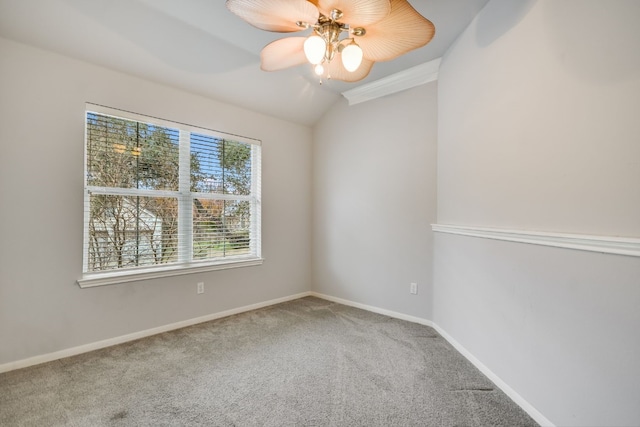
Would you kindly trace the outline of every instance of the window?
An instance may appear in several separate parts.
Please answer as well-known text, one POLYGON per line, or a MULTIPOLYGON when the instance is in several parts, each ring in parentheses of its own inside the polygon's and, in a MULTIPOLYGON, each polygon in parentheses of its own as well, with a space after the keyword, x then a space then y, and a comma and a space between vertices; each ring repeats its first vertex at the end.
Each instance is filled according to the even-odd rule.
POLYGON ((260 142, 210 130, 93 105, 87 103, 85 146, 85 194, 83 278, 77 282, 83 287, 198 271, 261 264, 260 213, 260 142))

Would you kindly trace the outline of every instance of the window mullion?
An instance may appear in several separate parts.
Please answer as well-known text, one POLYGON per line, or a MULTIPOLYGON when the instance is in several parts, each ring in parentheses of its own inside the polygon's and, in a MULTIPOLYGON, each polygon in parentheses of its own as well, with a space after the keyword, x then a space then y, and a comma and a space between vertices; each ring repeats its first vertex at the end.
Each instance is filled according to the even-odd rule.
POLYGON ((106 195, 129 196, 166 197, 177 197, 181 194, 175 191, 153 190, 129 188, 109 187, 87 186, 86 189, 88 194, 101 194, 106 195))
POLYGON ((190 131, 180 130, 179 161, 179 193, 178 220, 179 234, 178 232, 179 262, 183 263, 192 261, 193 256, 193 222, 192 217, 193 211, 192 206, 190 160, 191 159, 190 148, 190 131))
POLYGON ((255 198, 251 195, 241 195, 229 194, 209 193, 195 192, 190 194, 195 198, 209 200, 215 200, 238 201, 247 201, 251 202, 255 198))
POLYGON ((261 202, 260 198, 261 190, 261 164, 259 159, 261 158, 261 146, 252 146, 251 153, 251 197, 252 195, 251 206, 250 222, 251 229, 250 248, 252 253, 261 258, 261 202))

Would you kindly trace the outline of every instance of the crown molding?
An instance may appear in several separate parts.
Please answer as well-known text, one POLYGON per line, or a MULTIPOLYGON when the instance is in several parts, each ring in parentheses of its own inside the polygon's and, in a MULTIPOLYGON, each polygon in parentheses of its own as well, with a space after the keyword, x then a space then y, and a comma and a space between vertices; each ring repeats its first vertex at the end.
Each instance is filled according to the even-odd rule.
POLYGON ((515 242, 594 252, 640 257, 640 239, 609 236, 596 236, 576 234, 542 232, 519 230, 509 230, 467 226, 459 226, 439 224, 432 224, 432 231, 467 236, 515 242))
POLYGON ((371 100, 418 86, 438 79, 438 74, 441 58, 440 58, 421 64, 372 82, 365 84, 353 89, 341 93, 348 101, 350 106, 371 100))

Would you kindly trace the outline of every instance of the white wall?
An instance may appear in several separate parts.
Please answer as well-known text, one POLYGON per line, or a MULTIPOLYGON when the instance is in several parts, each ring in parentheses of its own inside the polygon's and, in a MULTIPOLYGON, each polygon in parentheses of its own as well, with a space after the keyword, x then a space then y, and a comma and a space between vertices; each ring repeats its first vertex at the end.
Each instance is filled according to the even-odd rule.
POLYGON ((0 365, 73 347, 310 290, 311 150, 311 129, 282 121, 54 54, 0 39, 0 314, 0 365), (263 266, 250 267, 80 290, 76 282, 82 271, 84 105, 86 101, 256 138, 263 140, 263 266), (196 284, 205 281, 205 294, 196 295, 196 284))
MULTIPOLYGON (((438 223, 632 237, 640 237, 640 67, 639 1, 531 1, 491 0, 443 59, 439 78, 438 223)), ((640 258, 635 258, 439 234, 435 239, 434 321, 542 414, 556 425, 640 425, 640 338, 640 258)))
POLYGON ((613 0, 513 1, 499 0, 490 2, 445 57, 441 65, 440 82, 439 161, 442 165, 438 175, 438 217, 450 223, 527 228, 541 230, 627 236, 640 235, 640 147, 638 143, 640 100, 640 29, 635 19, 640 13, 640 2, 613 0))
POLYGON ((313 165, 313 291, 351 301, 426 319, 431 319, 432 242, 430 224, 436 218, 436 128, 437 84, 431 83, 407 91, 349 107, 345 99, 337 103, 314 128, 313 165), (410 282, 418 282, 418 295, 409 295, 410 282))

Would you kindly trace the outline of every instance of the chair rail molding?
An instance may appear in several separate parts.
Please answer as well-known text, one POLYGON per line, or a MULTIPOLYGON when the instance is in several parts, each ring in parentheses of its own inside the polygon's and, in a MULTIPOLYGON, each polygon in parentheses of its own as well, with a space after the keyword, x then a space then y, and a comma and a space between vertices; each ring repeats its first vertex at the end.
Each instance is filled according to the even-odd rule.
POLYGON ((498 240, 555 247, 611 254, 640 257, 640 238, 631 238, 612 236, 600 236, 577 234, 501 229, 470 226, 439 224, 432 224, 432 230, 435 232, 498 240))

